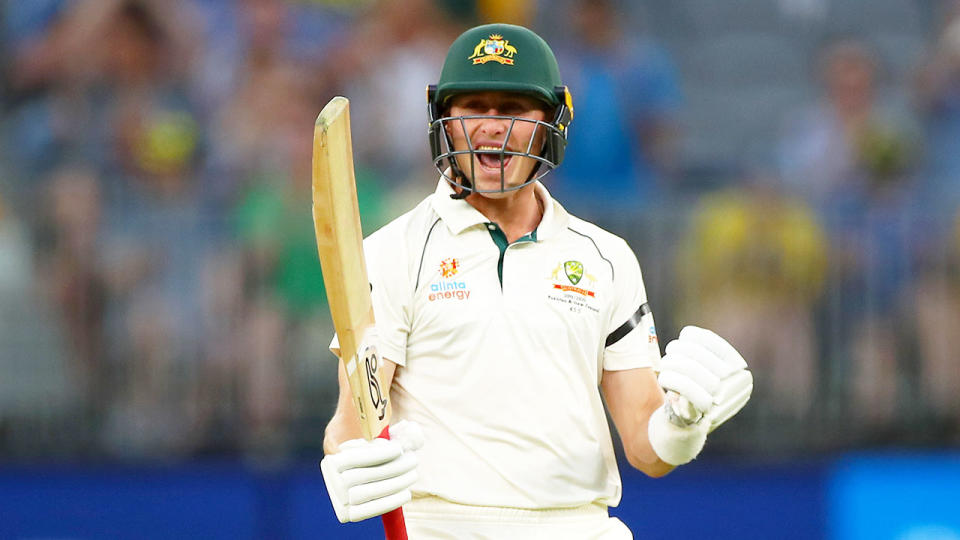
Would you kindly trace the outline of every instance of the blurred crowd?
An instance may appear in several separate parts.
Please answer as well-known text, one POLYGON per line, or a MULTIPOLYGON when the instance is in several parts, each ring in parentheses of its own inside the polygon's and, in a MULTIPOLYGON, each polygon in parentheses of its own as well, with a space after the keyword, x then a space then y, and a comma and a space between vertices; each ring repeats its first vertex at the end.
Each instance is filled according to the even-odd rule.
POLYGON ((545 183, 567 208, 626 237, 638 254, 664 341, 685 324, 702 324, 729 338, 755 368, 755 400, 711 449, 777 455, 881 444, 947 445, 960 443, 960 112, 960 1, 883 0, 895 19, 905 5, 918 23, 898 37, 917 46, 912 57, 891 55, 859 27, 832 28, 833 14, 856 0, 763 0, 775 28, 735 11, 711 16, 702 2, 431 0, 6 0, 0 6, 0 319, 0 457, 173 458, 207 455, 316 456, 336 398, 335 358, 326 350, 331 331, 309 211, 312 126, 319 109, 335 94, 350 97, 359 197, 366 233, 412 207, 436 185, 426 138, 425 85, 436 81, 449 43, 465 28, 484 21, 528 24, 553 44, 576 108, 566 161, 545 183), (773 54, 791 40, 809 44, 792 63, 773 54), (717 35, 695 47, 685 38, 705 20, 717 35))

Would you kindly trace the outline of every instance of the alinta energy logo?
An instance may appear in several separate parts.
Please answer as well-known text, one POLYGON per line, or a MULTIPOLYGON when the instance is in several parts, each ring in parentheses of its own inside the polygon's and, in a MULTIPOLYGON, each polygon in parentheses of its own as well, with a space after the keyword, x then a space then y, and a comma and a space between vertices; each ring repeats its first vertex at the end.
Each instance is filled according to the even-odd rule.
POLYGON ((459 261, 455 258, 446 258, 441 261, 438 269, 441 279, 431 283, 428 298, 429 301, 453 300, 468 300, 471 292, 464 281, 453 279, 458 273, 461 267, 459 261))
POLYGON ((440 266, 440 271, 441 275, 445 278, 449 278, 457 274, 459 267, 459 261, 455 258, 448 258, 441 261, 440 266))

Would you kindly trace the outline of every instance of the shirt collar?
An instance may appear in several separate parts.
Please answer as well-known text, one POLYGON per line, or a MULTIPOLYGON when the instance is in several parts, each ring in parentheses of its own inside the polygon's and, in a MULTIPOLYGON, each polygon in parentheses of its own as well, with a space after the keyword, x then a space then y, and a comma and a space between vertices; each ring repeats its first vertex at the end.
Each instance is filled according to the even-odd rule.
POLYGON ((538 180, 535 185, 536 197, 543 203, 544 213, 540 223, 537 228, 537 236, 538 240, 545 240, 554 236, 567 227, 569 220, 569 215, 562 205, 551 196, 545 186, 538 180))
POLYGON ((441 177, 431 201, 433 208, 449 229, 453 235, 457 235, 472 226, 489 222, 490 221, 471 205, 464 200, 449 197, 455 193, 452 187, 446 179, 441 177))
MULTIPOLYGON (((454 235, 459 234, 471 226, 489 223, 488 219, 465 200, 450 199, 450 195, 454 194, 453 187, 441 176, 431 200, 432 207, 454 235)), ((565 228, 569 220, 569 215, 563 207, 555 200, 551 196, 543 184, 537 181, 534 188, 536 196, 543 205, 544 213, 536 230, 538 240, 546 240, 565 228)))

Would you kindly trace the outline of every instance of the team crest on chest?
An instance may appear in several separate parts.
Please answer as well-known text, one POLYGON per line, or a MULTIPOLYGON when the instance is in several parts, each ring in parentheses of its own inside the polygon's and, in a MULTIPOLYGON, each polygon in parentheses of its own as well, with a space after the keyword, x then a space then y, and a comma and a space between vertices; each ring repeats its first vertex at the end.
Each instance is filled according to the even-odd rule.
POLYGON ((505 65, 514 65, 514 61, 513 56, 517 53, 517 49, 509 44, 509 40, 504 39, 502 35, 496 34, 492 34, 486 39, 481 39, 476 46, 472 55, 468 57, 474 65, 479 64, 484 64, 490 61, 495 61, 505 65))
POLYGON ((565 292, 571 292, 589 297, 596 297, 596 292, 588 288, 592 286, 596 281, 596 277, 586 272, 582 262, 574 260, 568 260, 557 265, 552 272, 550 278, 553 283, 553 288, 561 290, 565 292), (560 275, 561 270, 568 283, 564 283, 560 275), (585 277, 588 281, 582 286, 578 286, 585 277))
POLYGON ((547 295, 548 300, 555 302, 571 313, 598 313, 599 309, 596 305, 597 294, 595 288, 597 278, 588 272, 584 264, 577 260, 565 260, 557 263, 549 275, 550 291, 547 295))
POLYGON ((577 285, 583 276, 584 269, 582 263, 578 261, 566 261, 564 264, 564 271, 571 284, 577 285))

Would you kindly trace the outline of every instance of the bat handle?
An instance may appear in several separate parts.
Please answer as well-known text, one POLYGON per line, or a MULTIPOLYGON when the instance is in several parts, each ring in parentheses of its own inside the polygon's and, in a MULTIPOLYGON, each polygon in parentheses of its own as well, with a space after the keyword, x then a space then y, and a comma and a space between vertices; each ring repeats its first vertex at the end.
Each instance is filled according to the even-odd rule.
MULTIPOLYGON (((408 540, 402 508, 402 506, 381 516, 384 527, 385 535, 386 540, 408 540)), ((383 430, 378 436, 378 438, 389 439, 389 426, 385 426, 383 430)))

